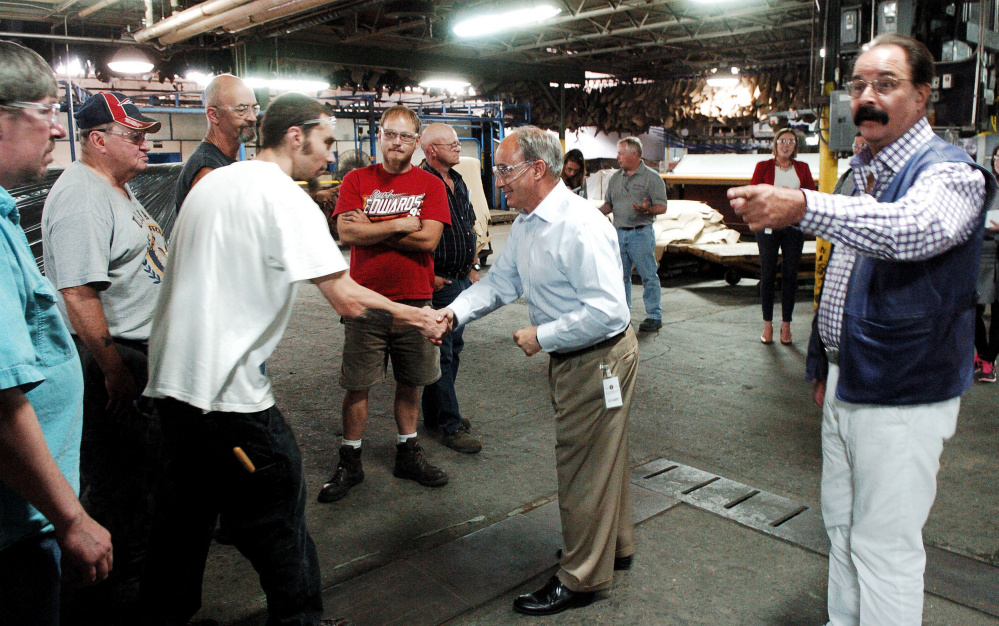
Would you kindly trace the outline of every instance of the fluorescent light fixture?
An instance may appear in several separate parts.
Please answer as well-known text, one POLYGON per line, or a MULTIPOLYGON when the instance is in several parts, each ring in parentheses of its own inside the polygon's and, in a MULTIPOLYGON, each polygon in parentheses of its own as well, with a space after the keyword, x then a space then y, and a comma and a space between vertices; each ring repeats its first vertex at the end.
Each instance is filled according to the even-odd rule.
POLYGON ((452 31, 457 37, 467 38, 484 36, 511 29, 535 24, 559 14, 561 9, 553 4, 546 2, 537 2, 529 4, 523 4, 506 9, 501 9, 488 13, 477 13, 461 19, 453 26, 452 31))
POLYGON ((191 70, 186 73, 184 77, 186 80, 194 82, 200 87, 204 88, 209 84, 214 77, 213 73, 206 74, 195 70, 191 70))
POLYGON ((68 64, 64 61, 60 62, 55 68, 55 73, 60 76, 79 77, 85 76, 85 69, 79 58, 75 57, 71 57, 68 64))
POLYGON ((425 80, 420 82, 418 86, 428 89, 436 89, 449 92, 463 92, 470 86, 470 82, 462 79, 452 78, 435 78, 425 80))
POLYGON ((243 80, 248 86, 254 89, 261 88, 272 88, 279 91, 287 91, 320 92, 330 87, 329 81, 321 81, 306 79, 270 79, 255 77, 247 77, 243 80))
POLYGON ((706 81, 709 86, 719 88, 729 88, 737 86, 740 80, 737 75, 739 71, 737 67, 733 67, 730 72, 718 73, 716 68, 712 70, 712 73, 706 81))
POLYGON ((115 52, 108 64, 108 66, 112 71, 123 74, 130 74, 135 75, 148 73, 153 69, 154 65, 145 52, 136 47, 124 47, 115 52))

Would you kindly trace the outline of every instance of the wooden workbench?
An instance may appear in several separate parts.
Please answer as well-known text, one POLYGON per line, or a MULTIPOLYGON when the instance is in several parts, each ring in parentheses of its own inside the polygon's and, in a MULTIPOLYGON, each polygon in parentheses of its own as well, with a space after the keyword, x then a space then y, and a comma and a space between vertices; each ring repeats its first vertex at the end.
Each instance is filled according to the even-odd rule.
MULTIPOLYGON (((760 272, 759 245, 755 242, 740 242, 735 244, 669 244, 665 251, 670 254, 688 254, 728 268, 724 278, 729 284, 736 285, 743 276, 759 278, 760 272)), ((809 278, 814 275, 814 268, 816 252, 816 241, 805 241, 799 271, 798 278, 809 278)))

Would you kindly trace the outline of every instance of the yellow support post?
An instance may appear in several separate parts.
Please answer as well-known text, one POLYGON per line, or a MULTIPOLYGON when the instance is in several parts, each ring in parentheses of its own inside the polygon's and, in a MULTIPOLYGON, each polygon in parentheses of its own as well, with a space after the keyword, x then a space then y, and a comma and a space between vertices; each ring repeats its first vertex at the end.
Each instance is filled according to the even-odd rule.
MULTIPOLYGON (((829 148, 830 107, 828 103, 823 106, 820 121, 820 169, 818 185, 818 190, 823 193, 832 193, 838 177, 837 160, 829 148)), ((828 264, 831 251, 831 243, 817 237, 816 244, 814 302, 814 307, 817 308, 825 272, 828 264)), ((836 88, 832 82, 824 84, 824 92, 827 96, 836 88)))

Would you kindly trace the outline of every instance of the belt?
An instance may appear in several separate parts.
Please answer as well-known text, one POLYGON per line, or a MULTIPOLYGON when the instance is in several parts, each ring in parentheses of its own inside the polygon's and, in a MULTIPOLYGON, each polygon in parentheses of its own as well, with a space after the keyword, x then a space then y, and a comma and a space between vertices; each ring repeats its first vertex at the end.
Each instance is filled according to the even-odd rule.
POLYGON ((435 275, 446 279, 453 280, 461 280, 467 277, 471 270, 470 266, 467 271, 462 274, 453 273, 438 271, 435 270, 435 275))
POLYGON ((550 353, 550 357, 559 361, 563 361, 572 358, 584 355, 601 349, 610 347, 614 345, 624 337, 627 331, 626 330, 590 346, 565 352, 554 352, 550 353))
POLYGON ((825 348, 827 359, 829 363, 834 365, 838 365, 839 359, 839 352, 840 352, 838 348, 825 348))
POLYGON ((642 229, 648 226, 649 225, 638 225, 640 226, 626 227, 618 227, 619 230, 631 231, 636 230, 642 229))

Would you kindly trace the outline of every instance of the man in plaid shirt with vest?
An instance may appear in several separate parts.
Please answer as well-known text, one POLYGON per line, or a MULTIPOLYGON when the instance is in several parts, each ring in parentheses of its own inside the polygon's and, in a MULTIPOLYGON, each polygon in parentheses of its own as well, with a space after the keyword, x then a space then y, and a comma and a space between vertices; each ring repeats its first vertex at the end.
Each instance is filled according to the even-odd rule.
POLYGON ((823 457, 822 512, 831 543, 828 591, 830 624, 916 625, 921 624, 925 557, 921 531, 936 495, 936 480, 943 443, 954 434, 961 395, 971 385, 976 281, 983 231, 983 214, 996 190, 994 178, 959 149, 935 137, 925 117, 933 75, 932 55, 920 41, 890 34, 875 39, 858 59, 848 85, 855 122, 869 146, 851 160, 856 190, 853 196, 834 196, 814 192, 751 186, 729 190, 730 203, 754 230, 799 224, 804 231, 834 242, 809 348, 808 375, 814 382, 814 399, 823 409, 822 440, 823 457))

